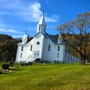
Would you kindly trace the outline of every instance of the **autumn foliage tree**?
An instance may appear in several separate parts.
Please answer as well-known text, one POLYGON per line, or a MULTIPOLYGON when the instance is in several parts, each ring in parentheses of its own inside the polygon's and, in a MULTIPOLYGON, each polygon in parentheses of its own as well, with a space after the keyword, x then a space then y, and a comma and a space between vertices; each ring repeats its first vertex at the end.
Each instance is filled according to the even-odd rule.
POLYGON ((17 42, 18 44, 19 40, 15 39, 10 36, 2 34, 0 34, 0 61, 6 61, 6 62, 10 61, 15 60, 16 52, 17 46, 17 42))
POLYGON ((66 43, 66 44, 72 48, 79 53, 80 57, 81 64, 85 65, 85 61, 87 58, 88 48, 90 45, 90 13, 88 12, 85 13, 77 15, 77 17, 73 20, 63 24, 57 27, 57 31, 58 30, 60 34, 62 34, 63 39, 66 43))

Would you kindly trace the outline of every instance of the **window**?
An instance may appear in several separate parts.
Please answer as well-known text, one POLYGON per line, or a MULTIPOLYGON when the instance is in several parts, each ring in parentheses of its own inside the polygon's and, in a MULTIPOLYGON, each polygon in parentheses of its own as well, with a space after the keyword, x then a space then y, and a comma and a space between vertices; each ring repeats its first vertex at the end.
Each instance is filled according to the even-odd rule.
POLYGON ((60 46, 58 46, 58 51, 60 51, 60 46))
POLYGON ((39 45, 41 43, 39 41, 35 44, 39 45))
POLYGON ((34 58, 39 58, 39 51, 34 51, 34 58))
POLYGON ((39 56, 39 53, 37 53, 37 56, 39 56))
POLYGON ((68 60, 69 58, 69 53, 68 55, 68 60))
POLYGON ((65 54, 65 58, 67 56, 66 52, 65 54))
POLYGON ((57 53, 57 58, 59 58, 59 53, 57 53))
POLYGON ((50 51, 51 47, 50 43, 48 46, 48 51, 50 51))
POLYGON ((20 55, 20 58, 22 58, 22 52, 20 55))
POLYGON ((71 55, 71 59, 72 61, 72 57, 71 55))
POLYGON ((23 45, 21 48, 21 51, 23 51, 23 45))
POLYGON ((36 53, 33 54, 36 56, 36 53))
POLYGON ((41 26, 42 25, 39 25, 39 31, 41 26))
POLYGON ((31 44, 30 51, 32 51, 32 46, 31 44))
POLYGON ((74 62, 74 58, 73 56, 73 60, 74 62))

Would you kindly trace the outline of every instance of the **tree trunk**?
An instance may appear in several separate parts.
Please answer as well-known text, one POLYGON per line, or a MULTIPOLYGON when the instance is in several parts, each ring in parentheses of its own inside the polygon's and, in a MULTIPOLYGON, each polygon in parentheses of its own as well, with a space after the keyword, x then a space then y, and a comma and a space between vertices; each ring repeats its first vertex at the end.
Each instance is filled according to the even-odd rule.
POLYGON ((85 61, 86 57, 84 55, 80 55, 81 57, 81 65, 85 65, 85 61))

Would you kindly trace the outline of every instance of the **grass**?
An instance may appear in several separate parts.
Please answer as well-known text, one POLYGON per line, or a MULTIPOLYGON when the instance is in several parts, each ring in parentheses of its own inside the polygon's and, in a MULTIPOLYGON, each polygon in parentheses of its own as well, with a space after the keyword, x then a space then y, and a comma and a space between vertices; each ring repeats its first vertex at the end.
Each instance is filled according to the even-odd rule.
POLYGON ((47 65, 39 64, 34 64, 31 66, 24 66, 16 65, 13 67, 10 68, 15 68, 15 69, 17 68, 18 69, 13 72, 4 74, 0 74, 0 90, 90 90, 90 65, 80 66, 82 65, 76 64, 45 64, 47 65))

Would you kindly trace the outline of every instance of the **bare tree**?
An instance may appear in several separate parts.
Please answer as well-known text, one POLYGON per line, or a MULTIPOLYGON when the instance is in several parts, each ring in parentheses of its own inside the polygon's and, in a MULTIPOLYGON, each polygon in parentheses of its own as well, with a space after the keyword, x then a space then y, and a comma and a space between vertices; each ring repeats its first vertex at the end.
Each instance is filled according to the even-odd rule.
POLYGON ((85 65, 85 61, 87 58, 87 47, 89 46, 90 36, 90 13, 89 12, 85 12, 87 13, 77 15, 77 17, 73 20, 67 23, 65 23, 57 27, 57 31, 58 30, 61 35, 62 33, 62 37, 63 39, 66 43, 68 45, 79 53, 80 57, 81 64, 85 65))

